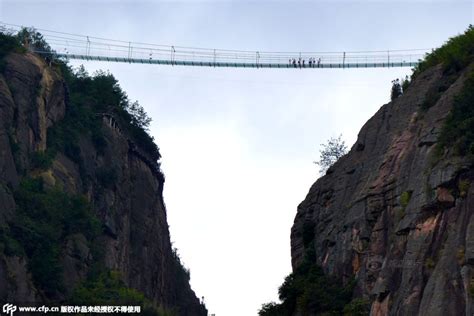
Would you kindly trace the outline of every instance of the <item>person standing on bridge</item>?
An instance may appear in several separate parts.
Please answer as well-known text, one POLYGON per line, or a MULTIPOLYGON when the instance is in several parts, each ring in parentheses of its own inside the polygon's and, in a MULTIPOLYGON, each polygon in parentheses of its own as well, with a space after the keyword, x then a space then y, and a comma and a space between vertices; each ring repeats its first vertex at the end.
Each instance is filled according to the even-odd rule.
POLYGON ((293 57, 293 64, 295 68, 297 67, 296 62, 296 61, 293 57))
POLYGON ((300 69, 301 67, 301 56, 298 60, 298 65, 300 69))
POLYGON ((303 58, 302 63, 302 67, 305 68, 305 61, 303 58))
POLYGON ((309 68, 313 67, 312 66, 312 59, 310 56, 309 61, 309 68))

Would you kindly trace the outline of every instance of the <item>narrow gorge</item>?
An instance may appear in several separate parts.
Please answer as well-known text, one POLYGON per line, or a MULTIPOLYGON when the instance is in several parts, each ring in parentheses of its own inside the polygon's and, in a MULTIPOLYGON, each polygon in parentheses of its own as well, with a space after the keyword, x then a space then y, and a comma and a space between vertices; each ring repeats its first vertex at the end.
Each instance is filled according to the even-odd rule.
MULTIPOLYGON (((0 42, 0 301, 36 305, 44 304, 101 305, 139 305, 143 315, 207 316, 209 312, 190 287, 190 274, 171 242, 163 191, 165 177, 160 167, 161 152, 148 130, 150 119, 141 105, 129 99, 112 74, 102 71, 90 75, 83 67, 76 69, 56 57, 38 32, 27 34, 30 44, 40 45, 46 53, 41 56, 26 49, 21 37, 1 33, 0 42)), ((298 206, 291 233, 291 273, 279 288, 280 303, 265 303, 259 312, 261 316, 364 315, 472 315, 474 310, 474 168, 474 29, 471 25, 467 31, 426 56, 416 67, 410 80, 404 82, 402 92, 380 108, 361 129, 350 151, 333 164, 312 186, 303 202, 298 206)))

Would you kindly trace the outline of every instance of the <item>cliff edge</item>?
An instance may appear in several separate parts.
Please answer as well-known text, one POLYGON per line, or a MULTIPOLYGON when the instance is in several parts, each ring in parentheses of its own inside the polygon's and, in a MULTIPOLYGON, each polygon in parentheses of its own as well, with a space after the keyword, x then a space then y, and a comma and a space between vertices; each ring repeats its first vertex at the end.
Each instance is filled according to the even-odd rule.
POLYGON ((52 61, 27 52, 10 37, 2 34, 3 50, 10 46, 10 51, 2 51, 0 71, 0 301, 13 303, 44 304, 52 302, 86 304, 137 304, 158 315, 169 311, 179 315, 207 315, 207 311, 196 297, 189 284, 189 271, 182 266, 178 255, 170 242, 166 211, 162 195, 164 180, 157 161, 160 157, 158 149, 138 121, 141 112, 131 113, 138 105, 130 103, 111 74, 101 73, 90 76, 83 70, 75 73, 65 63, 52 61))
MULTIPOLYGON (((465 34, 448 42, 441 50, 436 51, 416 70, 411 83, 402 96, 383 106, 360 130, 357 141, 348 154, 342 157, 311 188, 306 198, 298 207, 291 233, 292 266, 295 272, 307 259, 321 267, 325 274, 333 276, 344 284, 354 283, 352 297, 365 301, 370 308, 370 315, 471 315, 474 311, 473 301, 474 287, 474 186, 470 185, 474 181, 472 134, 472 111, 474 104, 473 28, 471 26, 465 34), (460 44, 467 46, 457 51, 452 46, 460 44)), ((308 305, 297 310, 310 311, 308 315, 318 314, 308 305)))

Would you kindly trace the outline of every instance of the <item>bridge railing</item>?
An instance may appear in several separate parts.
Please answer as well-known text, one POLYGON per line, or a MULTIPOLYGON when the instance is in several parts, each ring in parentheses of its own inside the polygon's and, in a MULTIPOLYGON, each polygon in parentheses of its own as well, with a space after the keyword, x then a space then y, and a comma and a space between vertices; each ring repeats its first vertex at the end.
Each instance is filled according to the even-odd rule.
POLYGON ((106 43, 96 42, 78 42, 48 41, 57 52, 64 54, 71 54, 91 56, 112 57, 135 59, 164 60, 168 60, 172 62, 179 60, 189 62, 220 63, 251 63, 258 64, 269 63, 274 64, 301 63, 305 62, 307 66, 311 60, 311 63, 331 64, 337 64, 341 63, 345 64, 382 63, 400 63, 404 62, 411 63, 416 62, 425 55, 421 53, 393 52, 336 52, 332 53, 324 52, 284 52, 286 53, 230 51, 217 49, 198 49, 174 47, 166 48, 147 47, 143 45, 111 45, 106 43))
MULTIPOLYGON (((266 64, 304 66, 309 68, 310 60, 312 65, 350 65, 379 64, 400 64, 411 65, 421 59, 428 50, 424 49, 375 51, 343 52, 269 52, 188 47, 123 41, 39 29, 53 50, 62 56, 79 56, 83 57, 94 56, 96 60, 105 60, 116 58, 130 60, 168 61, 172 65, 181 60, 181 64, 198 63, 209 65, 218 64, 246 64, 256 66, 266 64)), ((4 24, 4 28, 8 28, 13 32, 18 31, 21 27, 10 24, 4 24)))

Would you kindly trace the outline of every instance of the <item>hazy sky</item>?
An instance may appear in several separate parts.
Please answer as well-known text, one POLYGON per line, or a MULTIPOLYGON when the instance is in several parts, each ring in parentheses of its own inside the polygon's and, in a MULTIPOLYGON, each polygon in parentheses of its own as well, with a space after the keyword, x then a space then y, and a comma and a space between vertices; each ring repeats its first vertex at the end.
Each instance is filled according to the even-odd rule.
MULTIPOLYGON (((161 149, 166 177, 164 196, 167 207, 172 239, 187 266, 191 269, 191 284, 199 297, 204 296, 210 312, 220 316, 255 316, 261 304, 277 298, 277 289, 290 270, 290 230, 298 204, 303 200, 311 185, 318 178, 318 169, 312 162, 318 158, 320 145, 330 137, 342 134, 349 146, 353 144, 361 127, 389 98, 391 80, 410 73, 409 69, 284 70, 191 68, 86 62, 86 70, 108 69, 116 76, 131 99, 141 103, 153 119, 151 130, 161 149)), ((464 31, 473 20, 473 1, 178 1, 12 1, 0 0, 0 20, 4 22, 116 39, 150 42, 159 44, 262 51, 345 51, 428 48, 440 46, 447 38, 464 31)))

